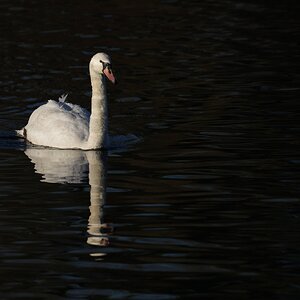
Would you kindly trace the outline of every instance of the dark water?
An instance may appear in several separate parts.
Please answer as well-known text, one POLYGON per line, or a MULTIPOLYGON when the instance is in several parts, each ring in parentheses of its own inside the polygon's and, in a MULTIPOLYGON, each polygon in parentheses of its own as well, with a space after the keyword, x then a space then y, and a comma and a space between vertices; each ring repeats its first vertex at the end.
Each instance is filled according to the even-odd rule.
POLYGON ((158 1, 91 1, 33 1, 1 0, 1 87, 0 110, 0 299, 299 299, 300 292, 299 215, 299 128, 299 46, 297 39, 299 28, 299 5, 297 1, 158 1), (27 146, 13 135, 13 130, 24 126, 33 109, 51 98, 56 99, 63 93, 68 93, 70 101, 89 108, 90 86, 87 67, 90 57, 101 50, 111 54, 120 84, 115 88, 109 86, 109 118, 111 135, 137 135, 140 142, 103 153, 44 149, 27 146))

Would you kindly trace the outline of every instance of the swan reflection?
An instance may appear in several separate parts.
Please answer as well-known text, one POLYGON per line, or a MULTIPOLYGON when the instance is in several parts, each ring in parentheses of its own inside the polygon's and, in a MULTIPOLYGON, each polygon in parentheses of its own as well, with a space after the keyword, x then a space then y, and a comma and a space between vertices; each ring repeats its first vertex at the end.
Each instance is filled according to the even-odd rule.
POLYGON ((88 177, 90 188, 90 214, 88 222, 88 227, 87 231, 89 235, 87 241, 88 245, 107 246, 109 242, 108 235, 111 231, 111 227, 107 224, 103 223, 103 206, 105 203, 106 194, 105 175, 105 156, 99 151, 64 150, 55 149, 35 148, 29 148, 24 152, 35 166, 36 173, 41 174, 43 178, 41 181, 49 183, 81 183, 88 177))

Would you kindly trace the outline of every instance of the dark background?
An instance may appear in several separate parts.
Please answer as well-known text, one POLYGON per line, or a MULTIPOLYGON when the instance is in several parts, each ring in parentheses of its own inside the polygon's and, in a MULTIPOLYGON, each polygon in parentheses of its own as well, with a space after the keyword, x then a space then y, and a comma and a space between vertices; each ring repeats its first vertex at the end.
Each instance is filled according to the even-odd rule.
MULTIPOLYGON (((295 299, 299 297, 299 14, 299 1, 183 1, 178 0, 120 1, 30 1, 2 0, 0 4, 1 27, 0 116, 0 299, 295 299), (30 146, 15 137, 13 131, 25 125, 32 111, 50 98, 57 99, 62 93, 69 93, 68 101, 90 109, 90 88, 88 65, 91 56, 100 51, 108 52, 112 58, 119 86, 109 86, 109 127, 111 136, 138 136, 138 142, 102 153, 101 165, 105 172, 105 186, 106 204, 100 209, 102 223, 111 225, 113 232, 102 232, 109 244, 104 246, 88 244, 90 194, 87 160, 73 170, 74 179, 79 177, 82 183, 75 183, 62 173, 77 164, 66 161, 54 169, 52 184, 45 182, 45 174, 24 150, 30 146)), ((45 167, 52 158, 44 151, 45 167)), ((58 158, 62 153, 53 151, 58 158)))

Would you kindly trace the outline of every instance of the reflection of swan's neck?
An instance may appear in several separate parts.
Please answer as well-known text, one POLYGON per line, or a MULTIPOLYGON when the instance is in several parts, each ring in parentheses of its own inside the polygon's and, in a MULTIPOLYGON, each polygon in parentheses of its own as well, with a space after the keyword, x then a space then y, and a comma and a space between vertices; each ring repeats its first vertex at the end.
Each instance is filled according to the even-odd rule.
POLYGON ((87 151, 86 154, 89 164, 89 183, 91 187, 90 190, 91 202, 95 202, 99 203, 104 204, 104 200, 105 194, 104 192, 105 186, 104 187, 105 172, 101 159, 101 153, 93 151, 87 151))
POLYGON ((101 228, 105 225, 102 224, 103 214, 103 210, 102 208, 105 203, 105 169, 102 161, 100 152, 88 151, 86 154, 89 164, 89 174, 90 194, 90 198, 91 204, 89 208, 90 210, 90 215, 88 223, 88 232, 91 236, 89 237, 87 243, 97 245, 102 245, 106 243, 107 238, 102 235, 101 228))
POLYGON ((106 92, 105 79, 103 75, 96 73, 90 65, 90 72, 92 91, 91 107, 91 111, 89 131, 89 136, 86 148, 89 149, 97 149, 105 147, 107 143, 108 128, 107 115, 107 99, 106 92))

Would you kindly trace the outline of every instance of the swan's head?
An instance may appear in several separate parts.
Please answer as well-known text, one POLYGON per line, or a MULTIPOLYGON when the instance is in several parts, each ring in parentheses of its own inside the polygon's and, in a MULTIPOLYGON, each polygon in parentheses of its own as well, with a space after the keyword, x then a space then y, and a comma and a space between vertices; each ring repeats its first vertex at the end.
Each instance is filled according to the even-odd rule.
POLYGON ((94 71, 94 72, 103 76, 104 74, 114 85, 116 82, 116 80, 113 73, 112 68, 111 60, 109 56, 105 53, 96 53, 92 58, 90 62, 90 71, 94 71))

